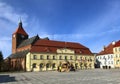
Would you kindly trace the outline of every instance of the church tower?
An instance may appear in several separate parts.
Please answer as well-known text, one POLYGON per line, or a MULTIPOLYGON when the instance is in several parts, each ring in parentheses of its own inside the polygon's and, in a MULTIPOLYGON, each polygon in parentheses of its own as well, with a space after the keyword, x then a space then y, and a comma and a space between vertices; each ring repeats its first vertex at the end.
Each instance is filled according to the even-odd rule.
POLYGON ((12 35, 12 53, 16 53, 17 48, 20 44, 21 42, 27 39, 28 39, 28 34, 27 34, 22 26, 22 22, 20 21, 17 29, 12 35))

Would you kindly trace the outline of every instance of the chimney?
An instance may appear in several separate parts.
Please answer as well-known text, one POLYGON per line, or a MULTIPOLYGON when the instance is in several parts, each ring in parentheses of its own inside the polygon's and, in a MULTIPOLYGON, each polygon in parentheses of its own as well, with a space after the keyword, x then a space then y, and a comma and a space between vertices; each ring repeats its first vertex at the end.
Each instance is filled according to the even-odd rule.
POLYGON ((103 48, 103 52, 105 50, 106 46, 104 44, 103 48))

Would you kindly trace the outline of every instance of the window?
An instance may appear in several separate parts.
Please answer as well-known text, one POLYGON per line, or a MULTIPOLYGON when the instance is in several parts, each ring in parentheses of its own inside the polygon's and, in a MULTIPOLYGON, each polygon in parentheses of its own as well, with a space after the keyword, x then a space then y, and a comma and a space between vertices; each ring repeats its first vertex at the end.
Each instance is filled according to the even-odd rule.
POLYGON ((115 48, 115 52, 117 52, 117 48, 115 48))
POLYGON ((118 61, 116 61, 116 65, 118 65, 118 61))
POLYGON ((77 55, 76 57, 75 55, 76 59, 78 59, 77 55))
POLYGON ((80 57, 80 60, 82 60, 82 57, 80 57))
POLYGON ((49 59, 49 55, 47 55, 47 59, 49 59))
POLYGON ((70 56, 70 60, 74 59, 72 58, 74 57, 70 56))
POLYGON ((110 59, 110 56, 108 54, 108 59, 110 59))
POLYGON ((113 61, 111 61, 111 64, 113 64, 113 61))
POLYGON ((119 50, 120 52, 120 47, 119 50))
POLYGON ((106 59, 104 55, 103 59, 106 59))
POLYGON ((46 65, 46 68, 50 68, 50 64, 48 62, 46 65))
POLYGON ((53 60, 55 60, 55 56, 53 56, 53 60))
POLYGON ((107 63, 110 64, 110 61, 107 63))
POLYGON ((101 55, 100 58, 101 60, 101 55))
POLYGON ((92 58, 90 56, 90 62, 92 62, 92 58))
POLYGON ((113 58, 112 54, 111 56, 111 60, 113 58))
POLYGON ((39 68, 43 68, 44 67, 42 62, 39 66, 41 67, 39 68))
POLYGON ((36 68, 36 63, 33 63, 33 68, 36 68))
POLYGON ((53 63, 52 66, 52 68, 56 68, 55 63, 53 63))
POLYGON ((60 56, 59 59, 62 60, 62 56, 60 56))
POLYGON ((43 55, 40 55, 40 59, 42 60, 43 59, 43 55))
POLYGON ((33 59, 37 59, 37 56, 35 55, 34 54, 33 59))
POLYGON ((116 53, 116 59, 118 57, 116 53))
POLYGON ((67 56, 65 56, 65 60, 67 60, 67 56))

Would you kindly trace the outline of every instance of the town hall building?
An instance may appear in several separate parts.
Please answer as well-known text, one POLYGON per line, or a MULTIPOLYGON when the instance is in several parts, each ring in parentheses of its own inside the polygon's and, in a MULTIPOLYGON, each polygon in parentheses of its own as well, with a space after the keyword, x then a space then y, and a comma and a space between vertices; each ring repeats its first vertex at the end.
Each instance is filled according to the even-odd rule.
POLYGON ((9 63, 9 67, 11 70, 18 71, 42 71, 53 70, 57 70, 59 66, 60 66, 65 63, 68 63, 74 66, 76 70, 77 69, 93 69, 94 67, 94 56, 90 50, 88 48, 81 44, 80 43, 70 42, 59 41, 51 40, 47 37, 45 38, 41 38, 37 35, 33 37, 29 38, 29 36, 22 26, 22 22, 20 22, 17 29, 16 30, 12 35, 12 54, 7 58, 9 63))

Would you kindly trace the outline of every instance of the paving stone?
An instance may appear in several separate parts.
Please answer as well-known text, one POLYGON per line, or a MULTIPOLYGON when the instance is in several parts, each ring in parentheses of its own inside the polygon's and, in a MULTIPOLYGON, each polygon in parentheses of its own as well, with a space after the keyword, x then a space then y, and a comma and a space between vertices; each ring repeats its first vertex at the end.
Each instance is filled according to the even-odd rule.
POLYGON ((81 70, 74 72, 59 72, 55 71, 41 72, 31 72, 15 73, 8 73, 0 74, 0 84, 120 84, 120 69, 114 69, 106 70, 100 69, 97 69, 93 70, 81 70))

